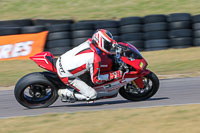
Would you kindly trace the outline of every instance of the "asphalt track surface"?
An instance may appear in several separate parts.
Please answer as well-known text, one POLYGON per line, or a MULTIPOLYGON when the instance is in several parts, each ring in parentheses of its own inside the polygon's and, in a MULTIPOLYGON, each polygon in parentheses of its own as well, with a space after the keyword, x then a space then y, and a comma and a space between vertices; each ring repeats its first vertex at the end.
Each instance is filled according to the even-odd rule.
POLYGON ((114 109, 131 108, 135 108, 161 106, 166 106, 188 104, 200 104, 200 77, 195 77, 193 78, 189 78, 171 79, 161 80, 160 83, 160 88, 156 95, 153 97, 145 101, 137 102, 132 102, 125 99, 118 95, 118 97, 110 99, 101 100, 97 101, 93 104, 88 104, 84 102, 70 103, 62 103, 59 98, 56 103, 47 108, 33 109, 27 109, 22 106, 18 104, 14 97, 13 90, 10 90, 0 91, 0 118, 7 118, 19 116, 33 116, 48 113, 62 113, 67 112, 67 113, 84 111, 105 110, 114 109))

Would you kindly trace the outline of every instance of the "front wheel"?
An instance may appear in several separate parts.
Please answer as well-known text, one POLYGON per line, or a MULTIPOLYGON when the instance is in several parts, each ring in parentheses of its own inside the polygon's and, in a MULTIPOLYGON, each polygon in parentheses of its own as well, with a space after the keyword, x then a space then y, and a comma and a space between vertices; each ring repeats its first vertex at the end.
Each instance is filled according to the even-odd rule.
POLYGON ((16 99, 19 103, 25 107, 30 108, 38 108, 47 107, 52 104, 57 100, 58 96, 57 92, 57 88, 46 78, 42 72, 34 72, 36 73, 31 73, 21 78, 17 83, 15 87, 14 94, 16 99))
POLYGON ((144 88, 140 88, 136 85, 134 81, 133 81, 125 86, 121 88, 120 89, 119 91, 120 95, 126 99, 133 101, 140 101, 145 100, 153 96, 158 91, 159 87, 159 80, 157 76, 152 72, 149 73, 149 74, 143 77, 144 88))

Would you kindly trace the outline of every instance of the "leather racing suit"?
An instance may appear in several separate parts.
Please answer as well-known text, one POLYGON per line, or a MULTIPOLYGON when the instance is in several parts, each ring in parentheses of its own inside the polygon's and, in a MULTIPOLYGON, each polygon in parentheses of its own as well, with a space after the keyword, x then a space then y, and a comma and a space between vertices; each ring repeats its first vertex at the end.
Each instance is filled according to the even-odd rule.
POLYGON ((100 67, 101 59, 97 52, 97 48, 92 44, 91 39, 89 39, 83 43, 60 56, 56 64, 57 72, 61 80, 66 84, 70 86, 75 89, 88 99, 94 99, 97 97, 97 93, 94 89, 79 78, 78 77, 86 72, 90 72, 91 81, 95 84, 100 84, 108 80, 109 80, 120 77, 123 74, 118 71, 113 72, 108 74, 100 75, 100 67))

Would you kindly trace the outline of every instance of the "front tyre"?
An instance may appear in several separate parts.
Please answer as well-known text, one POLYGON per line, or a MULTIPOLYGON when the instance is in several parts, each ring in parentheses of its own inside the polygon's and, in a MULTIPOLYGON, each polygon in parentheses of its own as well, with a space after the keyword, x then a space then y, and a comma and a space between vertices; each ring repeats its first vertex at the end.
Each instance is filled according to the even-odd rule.
POLYGON ((133 101, 140 101, 145 100, 153 96, 158 91, 159 87, 159 80, 157 76, 152 72, 149 73, 149 74, 143 77, 144 87, 145 88, 140 88, 136 85, 134 81, 121 88, 120 89, 119 91, 120 95, 126 99, 133 101))
POLYGON ((40 108, 47 107, 54 103, 57 99, 58 98, 57 89, 44 75, 44 73, 40 72, 34 72, 36 73, 31 73, 21 78, 17 83, 14 90, 14 94, 16 99, 19 103, 25 107, 33 109, 34 108, 40 108))

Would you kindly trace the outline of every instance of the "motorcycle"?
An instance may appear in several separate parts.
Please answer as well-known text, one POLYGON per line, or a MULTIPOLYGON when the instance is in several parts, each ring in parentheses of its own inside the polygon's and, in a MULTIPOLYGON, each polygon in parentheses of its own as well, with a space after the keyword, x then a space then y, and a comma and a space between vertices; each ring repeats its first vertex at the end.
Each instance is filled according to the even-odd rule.
MULTIPOLYGON (((100 56, 102 60, 100 69, 101 73, 106 73, 117 70, 123 70, 123 77, 119 79, 115 79, 104 83, 99 85, 95 85, 91 82, 89 73, 84 74, 78 78, 80 78, 87 83, 93 87, 96 91, 98 95, 96 100, 115 97, 119 94, 124 98, 128 100, 135 101, 142 101, 147 99, 155 95, 159 88, 159 80, 157 76, 152 72, 146 68, 148 64, 136 47, 128 43, 119 42, 116 46, 114 50, 115 54, 109 56, 105 54, 100 56)), ((61 89, 69 88, 69 86, 65 85, 60 79, 57 74, 56 66, 55 63, 57 59, 49 52, 42 52, 30 57, 38 66, 49 71, 41 72, 34 72, 26 75, 19 80, 16 85, 14 90, 14 94, 16 99, 19 103, 25 107, 33 109, 34 108, 40 108, 47 107, 54 103, 58 98, 58 90, 61 89)))

